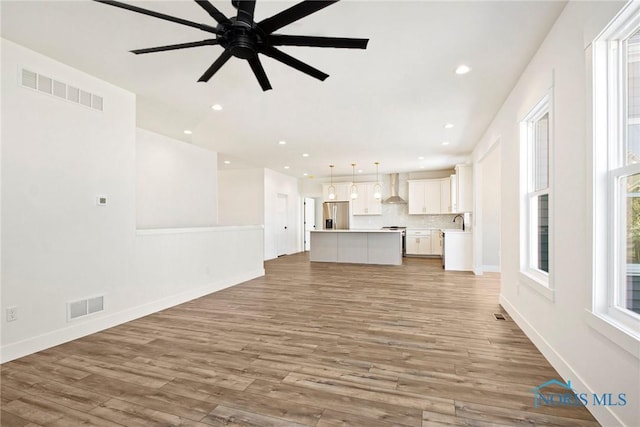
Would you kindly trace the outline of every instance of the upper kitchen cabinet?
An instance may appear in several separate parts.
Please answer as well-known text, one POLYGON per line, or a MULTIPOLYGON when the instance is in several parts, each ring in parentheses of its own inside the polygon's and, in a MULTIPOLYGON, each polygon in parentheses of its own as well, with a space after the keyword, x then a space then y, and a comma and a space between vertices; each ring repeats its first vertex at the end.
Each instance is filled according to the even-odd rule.
POLYGON ((352 201, 352 211, 353 215, 382 215, 382 209, 381 200, 374 197, 376 183, 356 183, 357 189, 358 197, 352 201))
POLYGON ((350 190, 351 182, 338 182, 332 184, 335 189, 335 198, 331 199, 329 196, 329 190, 330 184, 323 184, 323 201, 350 201, 350 190))
POLYGON ((451 192, 450 185, 450 178, 442 178, 444 179, 412 180, 408 181, 409 188, 408 197, 408 214, 438 214, 451 212, 451 201, 450 196, 451 192))
POLYGON ((440 205, 441 213, 448 213, 452 212, 451 193, 451 187, 450 178, 440 179, 440 205))
POLYGON ((473 166, 469 164, 460 164, 455 167, 456 175, 456 195, 454 203, 455 207, 454 212, 473 212, 473 166))
POLYGON ((451 208, 451 212, 458 212, 457 203, 457 178, 456 174, 452 174, 450 177, 450 192, 451 208))

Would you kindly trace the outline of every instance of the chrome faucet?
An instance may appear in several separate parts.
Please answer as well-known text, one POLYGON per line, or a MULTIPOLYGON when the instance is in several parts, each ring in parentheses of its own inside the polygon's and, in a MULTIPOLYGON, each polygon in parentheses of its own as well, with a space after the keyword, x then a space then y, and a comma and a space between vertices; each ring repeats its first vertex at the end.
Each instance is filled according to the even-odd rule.
POLYGON ((454 216, 453 221, 455 223, 457 218, 460 217, 462 220, 462 231, 465 231, 464 216, 460 214, 458 214, 454 216))

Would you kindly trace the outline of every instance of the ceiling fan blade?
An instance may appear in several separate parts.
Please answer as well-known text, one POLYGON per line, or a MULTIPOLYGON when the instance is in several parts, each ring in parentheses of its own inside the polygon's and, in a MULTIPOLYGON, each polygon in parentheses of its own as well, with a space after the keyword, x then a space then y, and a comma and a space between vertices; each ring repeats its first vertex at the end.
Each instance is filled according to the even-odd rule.
POLYGON ((271 17, 267 18, 259 23, 258 24, 263 31, 268 34, 296 21, 320 10, 338 1, 339 0, 326 1, 312 0, 308 0, 297 4, 271 17))
POLYGON ((341 48, 362 49, 366 49, 369 39, 348 38, 330 37, 301 36, 293 35, 285 35, 273 34, 268 37, 269 43, 270 44, 278 46, 297 46, 320 47, 341 48))
POLYGON ((311 76, 322 81, 324 81, 329 75, 285 53, 271 46, 266 46, 262 48, 260 52, 281 62, 287 65, 311 76))
POLYGON ((211 77, 231 58, 232 54, 226 49, 218 58, 205 72, 198 80, 200 82, 208 82, 211 77))
POLYGON ((221 24, 224 23, 230 23, 231 21, 222 13, 214 6, 207 0, 195 0, 197 4, 203 8, 215 21, 221 24))
POLYGON ((128 10, 149 16, 184 25, 196 28, 211 33, 217 34, 218 30, 214 27, 207 25, 198 23, 157 12, 131 5, 126 4, 118 1, 108 0, 94 0, 94 1, 128 10))
POLYGON ((234 0, 233 3, 238 9, 237 20, 244 22, 251 26, 253 23, 254 14, 255 6, 255 0, 234 0))
POLYGON ((261 87, 265 91, 272 89, 271 85, 266 74, 262 65, 258 57, 253 57, 255 58, 248 59, 249 64, 261 87))
POLYGON ((202 41, 161 46, 157 47, 148 48, 132 50, 131 52, 135 54, 142 54, 158 52, 174 50, 196 47, 210 45, 217 45, 219 40, 213 39, 208 39, 202 41))

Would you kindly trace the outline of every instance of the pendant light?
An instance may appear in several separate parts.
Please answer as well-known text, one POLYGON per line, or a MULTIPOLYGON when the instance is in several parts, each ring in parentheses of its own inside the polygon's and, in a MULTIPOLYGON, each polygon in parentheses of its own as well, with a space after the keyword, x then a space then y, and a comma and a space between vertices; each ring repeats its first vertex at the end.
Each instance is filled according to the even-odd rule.
POLYGON ((332 177, 332 173, 334 166, 335 165, 329 165, 330 169, 330 185, 328 188, 328 196, 330 200, 334 200, 336 197, 335 191, 335 187, 333 186, 332 177))
POLYGON ((381 185, 379 184, 378 171, 379 162, 375 162, 376 168, 376 183, 374 186, 374 198, 379 201, 382 197, 381 190, 381 185))
POLYGON ((356 163, 352 163, 352 183, 350 191, 350 196, 352 200, 354 200, 358 198, 357 185, 356 187, 355 180, 355 169, 356 163))

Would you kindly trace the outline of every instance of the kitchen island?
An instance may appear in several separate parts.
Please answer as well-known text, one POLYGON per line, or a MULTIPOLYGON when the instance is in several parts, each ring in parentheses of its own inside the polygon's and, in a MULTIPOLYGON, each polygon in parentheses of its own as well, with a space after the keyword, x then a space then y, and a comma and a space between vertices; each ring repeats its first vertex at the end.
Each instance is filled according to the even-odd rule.
POLYGON ((402 265, 402 230, 318 230, 311 231, 310 252, 310 260, 314 262, 328 262, 397 265, 402 265))

